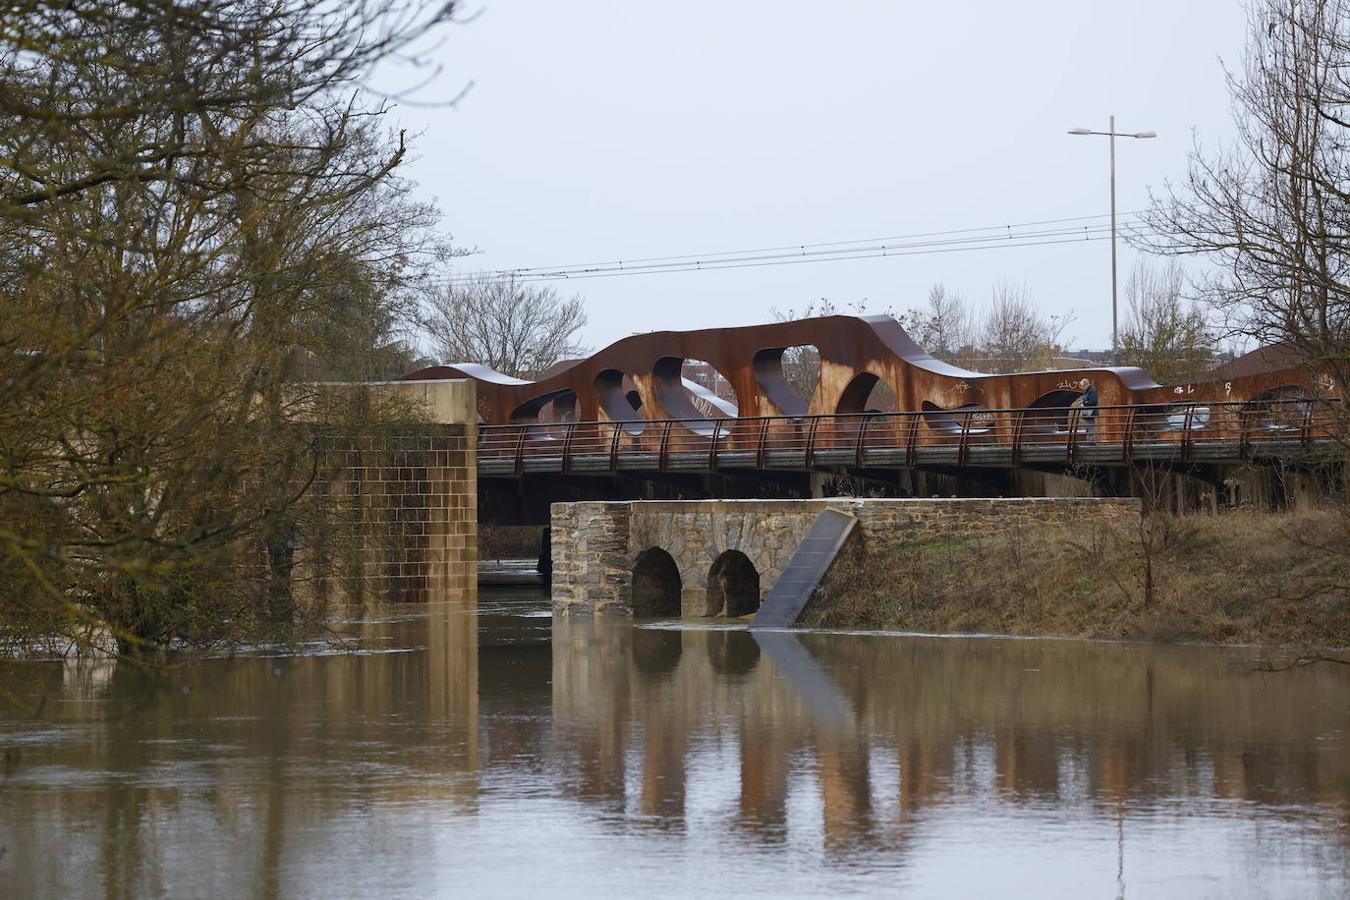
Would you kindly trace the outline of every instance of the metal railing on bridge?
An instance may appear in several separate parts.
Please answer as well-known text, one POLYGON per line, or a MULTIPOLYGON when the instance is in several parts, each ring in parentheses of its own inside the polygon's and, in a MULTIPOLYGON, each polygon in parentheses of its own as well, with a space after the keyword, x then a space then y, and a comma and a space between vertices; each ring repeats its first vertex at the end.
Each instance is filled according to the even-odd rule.
POLYGON ((1125 465, 1133 461, 1230 462, 1258 458, 1306 458, 1344 445, 1347 424, 1339 402, 1287 399, 1238 402, 1201 402, 1097 407, 1090 417, 1079 407, 989 409, 973 406, 919 412, 515 424, 479 426, 478 469, 483 475, 509 475, 533 472, 600 473, 623 471, 713 471, 723 469, 792 469, 918 466, 1125 465))

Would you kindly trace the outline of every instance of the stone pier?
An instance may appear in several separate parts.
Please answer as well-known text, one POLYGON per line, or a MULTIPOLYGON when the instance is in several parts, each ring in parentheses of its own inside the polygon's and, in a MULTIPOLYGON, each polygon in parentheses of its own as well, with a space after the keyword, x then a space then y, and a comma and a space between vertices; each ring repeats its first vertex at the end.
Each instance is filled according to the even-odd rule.
POLYGON ((313 598, 320 600, 418 602, 477 598, 477 518, 476 407, 474 382, 464 380, 394 382, 351 386, 372 392, 415 413, 411 421, 370 426, 347 433, 327 433, 320 436, 320 476, 315 488, 326 496, 323 519, 303 537, 296 564, 313 598))

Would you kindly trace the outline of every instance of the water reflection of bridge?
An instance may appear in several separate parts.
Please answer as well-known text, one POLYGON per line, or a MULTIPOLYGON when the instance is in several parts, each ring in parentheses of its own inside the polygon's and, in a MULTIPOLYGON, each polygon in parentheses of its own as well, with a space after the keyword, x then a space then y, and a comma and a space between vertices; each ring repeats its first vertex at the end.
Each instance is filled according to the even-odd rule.
POLYGON ((1278 797, 1335 810, 1342 802, 1350 762, 1312 751, 1318 730, 1345 721, 1337 672, 1303 673, 1304 685, 1244 674, 1220 651, 1075 642, 903 639, 849 635, 778 634, 766 645, 742 631, 641 628, 599 620, 568 618, 555 621, 552 684, 555 756, 581 798, 655 827, 683 831, 709 813, 694 796, 734 800, 732 824, 767 841, 783 841, 804 809, 818 821, 794 826, 821 832, 825 851, 847 855, 883 845, 899 851, 923 829, 924 811, 968 802, 1003 807, 1069 802, 1093 817, 1175 796, 1201 796, 1266 803, 1278 797), (1324 696, 1332 706, 1308 716, 1310 696, 1324 696), (1308 690, 1294 707, 1280 700, 1308 690))
POLYGON ((481 632, 473 613, 403 608, 363 625, 370 653, 192 660, 164 674, 122 665, 94 678, 56 663, 8 672, 15 696, 49 695, 47 722, 9 711, 0 720, 5 749, 0 827, 6 885, 15 896, 182 894, 277 895, 309 892, 318 878, 357 893, 484 893, 525 880, 593 888, 600 877, 577 860, 643 878, 674 870, 698 888, 761 879, 760 886, 811 894, 869 872, 912 881, 951 864, 933 847, 957 833, 962 856, 1012 822, 1025 840, 1054 835, 1056 850, 1030 845, 1039 884, 1066 884, 1062 853, 1078 854, 1076 893, 1114 890, 1118 828, 1138 871, 1176 863, 1179 839, 1211 841, 1204 853, 1187 856, 1187 874, 1219 874, 1259 894, 1343 885, 1350 729, 1340 666, 1253 676, 1245 651, 1076 642, 960 640, 812 634, 761 643, 743 631, 637 628, 623 621, 515 617, 488 602, 481 632), (503 861, 527 843, 530 866, 503 861))

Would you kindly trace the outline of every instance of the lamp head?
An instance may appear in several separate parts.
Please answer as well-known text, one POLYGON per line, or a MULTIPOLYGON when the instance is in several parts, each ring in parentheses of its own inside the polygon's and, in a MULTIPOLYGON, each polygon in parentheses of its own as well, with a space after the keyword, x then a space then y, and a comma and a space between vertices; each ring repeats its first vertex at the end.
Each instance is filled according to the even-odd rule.
POLYGON ((1135 138, 1142 139, 1154 138, 1157 136, 1156 132, 1150 131, 1142 131, 1131 135, 1135 138))
POLYGON ((1080 127, 1078 128, 1069 129, 1068 133, 1072 135, 1090 135, 1091 133, 1090 129, 1080 127))

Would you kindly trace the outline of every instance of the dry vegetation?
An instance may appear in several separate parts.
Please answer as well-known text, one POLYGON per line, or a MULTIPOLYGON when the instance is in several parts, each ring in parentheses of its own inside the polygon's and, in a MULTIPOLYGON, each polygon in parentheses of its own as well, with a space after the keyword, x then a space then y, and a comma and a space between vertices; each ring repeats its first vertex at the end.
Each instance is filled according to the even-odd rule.
POLYGON ((877 627, 928 632, 967 632, 1228 643, 1257 643, 1329 647, 1350 647, 1350 517, 1334 509, 1310 508, 1278 513, 1237 510, 1216 515, 1158 516, 1144 530, 1131 523, 1104 525, 1073 531, 1057 526, 1015 529, 997 534, 919 542, 874 553, 856 552, 841 562, 803 617, 803 624, 830 627, 877 627), (1151 554, 1154 584, 1151 602, 1145 592, 1145 564, 1151 554))
POLYGON ((527 525, 496 525, 480 523, 478 530, 478 555, 480 560, 537 559, 540 553, 543 526, 527 525))

